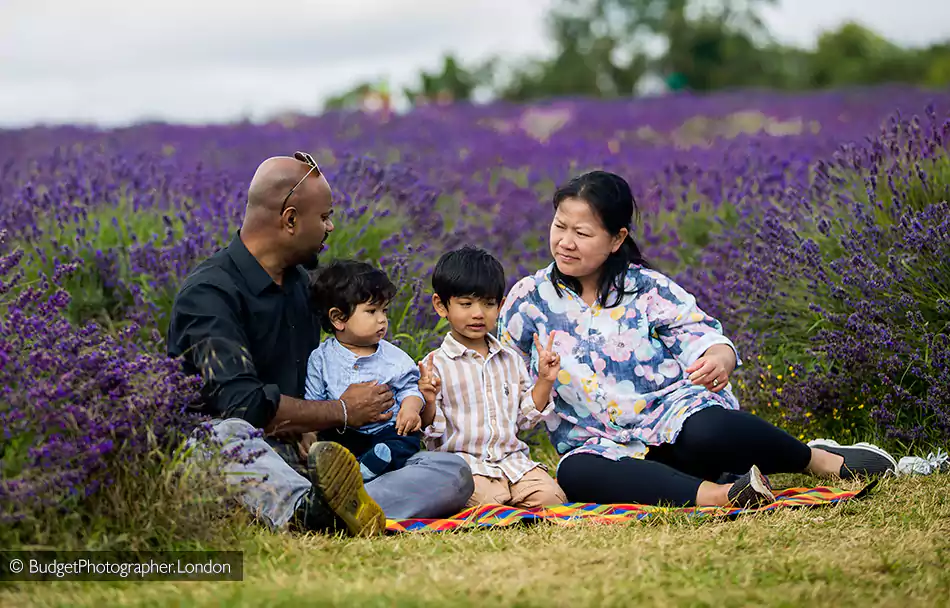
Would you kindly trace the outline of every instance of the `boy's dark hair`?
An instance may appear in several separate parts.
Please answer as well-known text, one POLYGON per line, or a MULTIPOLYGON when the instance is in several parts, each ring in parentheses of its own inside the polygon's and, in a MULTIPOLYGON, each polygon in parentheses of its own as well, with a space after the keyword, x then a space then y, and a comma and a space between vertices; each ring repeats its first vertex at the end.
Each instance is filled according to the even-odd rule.
POLYGON ((432 276, 432 288, 444 305, 448 307, 451 297, 472 297, 500 301, 505 294, 505 274, 501 263, 487 251, 473 246, 467 246, 443 254, 435 266, 432 276))
POLYGON ((389 279, 385 272, 367 263, 353 260, 335 260, 314 273, 310 286, 310 298, 315 314, 319 315, 322 329, 329 333, 336 332, 329 317, 329 311, 334 308, 339 308, 343 313, 345 319, 350 317, 360 303, 369 303, 379 305, 392 300, 398 289, 389 279))

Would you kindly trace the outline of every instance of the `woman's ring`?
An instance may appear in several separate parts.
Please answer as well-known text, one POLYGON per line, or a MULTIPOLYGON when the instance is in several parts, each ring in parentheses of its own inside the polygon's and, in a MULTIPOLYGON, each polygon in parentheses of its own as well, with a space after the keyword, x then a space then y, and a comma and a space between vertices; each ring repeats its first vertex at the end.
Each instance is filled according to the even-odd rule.
POLYGON ((719 383, 718 378, 716 379, 714 379, 712 383, 713 387, 717 387, 719 383))

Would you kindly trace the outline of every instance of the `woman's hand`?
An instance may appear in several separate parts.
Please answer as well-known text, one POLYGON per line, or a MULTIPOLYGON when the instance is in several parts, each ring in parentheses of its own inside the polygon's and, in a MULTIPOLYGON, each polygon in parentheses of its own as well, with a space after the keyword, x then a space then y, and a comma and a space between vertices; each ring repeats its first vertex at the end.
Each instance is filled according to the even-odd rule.
POLYGON ((689 367, 685 371, 690 374, 689 379, 694 384, 700 384, 712 392, 720 392, 728 383, 731 372, 735 369, 736 361, 734 351, 728 345, 718 344, 711 347, 689 367))

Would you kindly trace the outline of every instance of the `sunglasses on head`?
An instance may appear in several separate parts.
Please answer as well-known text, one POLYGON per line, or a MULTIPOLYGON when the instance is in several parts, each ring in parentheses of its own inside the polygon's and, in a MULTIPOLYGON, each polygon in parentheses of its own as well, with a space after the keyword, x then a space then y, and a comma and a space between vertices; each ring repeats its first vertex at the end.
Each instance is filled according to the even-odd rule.
POLYGON ((280 213, 282 214, 286 208, 287 203, 292 194, 309 175, 315 171, 317 176, 321 176, 321 172, 314 158, 309 153, 297 151, 292 158, 305 163, 310 166, 310 169, 287 194, 283 202, 280 213))

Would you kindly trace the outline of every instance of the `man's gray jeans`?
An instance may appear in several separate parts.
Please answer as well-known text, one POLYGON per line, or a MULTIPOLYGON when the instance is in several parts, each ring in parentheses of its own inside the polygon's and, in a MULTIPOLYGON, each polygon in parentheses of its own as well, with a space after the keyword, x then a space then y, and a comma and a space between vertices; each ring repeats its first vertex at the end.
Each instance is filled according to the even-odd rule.
MULTIPOLYGON (((475 488, 470 468, 464 460, 454 454, 439 452, 420 451, 409 459, 403 468, 380 476, 365 484, 366 492, 379 504, 388 519, 438 518, 450 516, 462 510, 475 488)), ((296 471, 261 437, 249 437, 258 430, 244 420, 237 418, 212 421, 213 434, 222 444, 221 450, 238 450, 244 456, 263 451, 254 461, 246 465, 236 463, 227 465, 224 472, 233 483, 242 482, 246 484, 241 499, 247 509, 276 529, 283 528, 290 520, 300 499, 311 488, 311 482, 296 471)))

